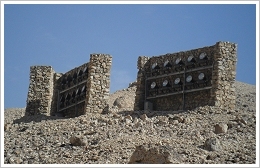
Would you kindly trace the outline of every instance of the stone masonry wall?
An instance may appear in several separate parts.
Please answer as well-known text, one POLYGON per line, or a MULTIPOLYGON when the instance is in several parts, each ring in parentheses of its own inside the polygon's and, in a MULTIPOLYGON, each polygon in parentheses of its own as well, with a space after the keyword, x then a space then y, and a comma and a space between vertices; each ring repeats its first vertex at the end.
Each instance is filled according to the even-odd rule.
POLYGON ((236 64, 237 60, 236 56, 237 44, 226 42, 217 42, 215 45, 191 50, 183 52, 173 53, 158 56, 148 57, 142 56, 138 58, 138 63, 137 86, 135 102, 135 110, 143 110, 146 102, 152 103, 153 110, 173 111, 193 109, 200 106, 213 105, 223 108, 228 108, 235 109, 235 88, 234 84, 236 72, 236 64), (178 77, 183 85, 175 85, 174 83, 178 77), (202 72, 205 76, 206 80, 199 80, 199 76, 202 72), (195 61, 191 64, 188 60, 191 55, 195 61), (163 86, 164 80, 168 81, 169 86, 167 87, 163 86), (186 82, 188 76, 192 76, 192 82, 186 82), (157 85, 154 89, 148 88, 154 83, 157 85), (182 63, 177 65, 177 59, 180 59, 182 63), (202 55, 206 55, 205 59, 201 60, 202 55), (171 65, 168 67, 164 65, 171 65))
POLYGON ((112 63, 112 58, 110 55, 106 54, 91 54, 90 56, 89 69, 89 79, 87 82, 87 88, 86 103, 85 112, 87 113, 91 112, 98 113, 106 112, 107 109, 108 111, 108 103, 110 88, 110 71, 112 63))
POLYGON ((107 54, 90 54, 90 61, 63 74, 54 72, 51 66, 32 66, 30 70, 30 82, 27 100, 26 115, 34 115, 38 114, 51 115, 59 115, 69 117, 73 117, 85 114, 88 112, 98 113, 105 112, 108 108, 108 101, 110 89, 110 71, 112 63, 112 57, 107 54))
POLYGON ((30 79, 28 95, 27 100, 26 112, 25 115, 30 115, 41 114, 50 115, 51 109, 51 103, 53 95, 53 80, 54 72, 51 66, 31 66, 30 69, 30 79))
POLYGON ((51 105, 51 110, 50 115, 55 115, 55 114, 58 110, 57 104, 58 102, 58 90, 59 84, 58 86, 58 81, 62 75, 62 73, 54 73, 53 80, 53 97, 51 105))
POLYGON ((234 109, 235 107, 236 102, 235 87, 236 67, 237 61, 237 44, 228 42, 217 42, 215 46, 216 51, 214 55, 215 63, 215 67, 213 71, 213 83, 212 96, 214 97, 215 101, 215 105, 222 108, 229 108, 234 109))
POLYGON ((138 70, 136 86, 137 86, 134 107, 135 110, 142 110, 144 108, 145 94, 145 71, 144 67, 147 62, 150 58, 145 56, 140 56, 138 59, 137 66, 138 70))

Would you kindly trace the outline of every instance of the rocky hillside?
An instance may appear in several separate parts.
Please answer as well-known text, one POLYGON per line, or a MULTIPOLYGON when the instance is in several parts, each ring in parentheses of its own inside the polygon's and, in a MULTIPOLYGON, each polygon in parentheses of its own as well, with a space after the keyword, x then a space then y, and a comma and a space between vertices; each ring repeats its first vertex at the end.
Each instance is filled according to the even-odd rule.
POLYGON ((23 117, 25 109, 14 108, 12 109, 5 109, 4 116, 5 127, 4 128, 4 164, 57 164, 55 163, 64 164, 111 164, 144 163, 199 164, 255 164, 256 160, 256 90, 255 86, 239 82, 236 82, 237 99, 235 110, 222 110, 215 107, 206 106, 180 113, 159 111, 133 111, 134 98, 136 89, 133 83, 130 87, 116 92, 110 95, 110 110, 108 114, 89 114, 74 118, 65 118, 50 116, 41 116, 23 117))

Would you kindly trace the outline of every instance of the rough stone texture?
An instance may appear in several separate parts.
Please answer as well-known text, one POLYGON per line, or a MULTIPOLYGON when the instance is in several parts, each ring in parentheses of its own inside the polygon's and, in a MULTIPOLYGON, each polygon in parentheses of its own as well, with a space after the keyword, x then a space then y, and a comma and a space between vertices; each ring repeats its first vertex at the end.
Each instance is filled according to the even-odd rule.
POLYGON ((228 128, 228 125, 223 123, 219 123, 221 124, 216 124, 215 127, 215 133, 217 134, 222 133, 226 133, 228 128))
POLYGON ((129 111, 133 111, 134 109, 135 94, 136 90, 136 85, 129 84, 129 87, 125 89, 121 90, 119 90, 109 96, 109 102, 108 100, 110 111, 111 112, 118 112, 129 111), (118 108, 117 103, 119 103, 119 107, 118 108), (121 101, 122 103, 122 104, 120 103, 121 101), (116 101, 118 100, 119 102, 116 101))
POLYGON ((27 101, 26 114, 24 115, 30 115, 43 114, 48 116, 53 115, 64 116, 69 117, 73 117, 85 114, 91 112, 95 113, 99 113, 104 112, 108 110, 108 102, 110 87, 110 71, 112 60, 112 56, 105 54, 90 54, 90 62, 84 64, 69 71, 64 74, 60 73, 55 73, 51 66, 32 66, 30 70, 30 82, 27 101))
POLYGON ((118 107, 119 108, 126 107, 128 105, 126 101, 125 97, 121 97, 117 98, 114 102, 113 105, 118 107))
POLYGON ((222 108, 233 109, 235 108, 235 87, 234 85, 236 73, 236 66, 237 60, 236 55, 237 45, 229 42, 218 42, 212 46, 195 49, 188 51, 150 57, 140 56, 137 64, 138 70, 136 86, 137 85, 135 104, 135 110, 142 110, 146 107, 145 102, 151 103, 153 110, 160 111, 160 110, 167 111, 177 111, 193 109, 200 106, 210 105, 222 108), (198 81, 198 76, 202 71, 207 79, 204 81, 198 81), (188 61, 188 57, 192 55, 196 59, 195 63, 191 64, 188 61), (193 77, 194 83, 190 83, 186 82, 186 78, 190 75, 193 77), (173 85, 176 78, 180 78, 182 85, 173 85), (202 53, 206 53, 207 59, 205 60, 200 60, 199 57, 202 53), (175 63, 179 57, 182 61, 183 64, 179 66, 175 64, 175 63), (165 80, 168 80, 170 85, 166 87, 162 85, 165 80), (156 86, 153 90, 150 87, 153 82, 156 82, 156 86), (170 67, 164 66, 167 61, 171 64, 170 67), (156 69, 151 67, 157 63, 156 69))
POLYGON ((26 112, 25 115, 32 115, 41 114, 50 115, 51 111, 51 104, 53 96, 53 77, 54 71, 51 66, 31 66, 30 69, 30 79, 28 95, 27 100, 26 112))
MULTIPOLYGON (((137 111, 129 110, 104 114, 94 113, 87 113, 78 117, 70 118, 40 115, 24 116, 25 108, 9 108, 4 110, 4 125, 9 124, 7 131, 3 132, 4 143, 3 152, 3 163, 8 165, 17 163, 24 164, 122 164, 122 167, 129 162, 137 146, 153 143, 157 149, 164 146, 168 148, 173 159, 173 164, 187 164, 188 167, 192 164, 209 164, 208 167, 212 167, 213 164, 228 164, 227 167, 232 164, 250 164, 256 166, 258 156, 256 150, 256 136, 256 122, 259 121, 256 114, 256 86, 236 81, 236 106, 235 110, 223 109, 213 106, 205 106, 181 112, 171 111, 137 111), (221 143, 221 149, 217 151, 209 151, 204 148, 205 141, 212 137, 217 138, 221 143), (230 123, 232 125, 225 134, 214 134, 214 126, 219 123, 230 123), (86 146, 74 146, 70 144, 70 137, 77 135, 87 139, 86 146), (143 114, 147 114, 147 119, 144 121, 139 117, 143 114), (175 120, 177 124, 170 122, 175 120), (129 122, 131 118, 132 116, 133 121, 129 122), (245 120, 247 124, 243 124, 245 120)), ((117 91, 111 94, 109 100, 111 107, 116 98, 126 94, 129 104, 133 107, 135 87, 117 91)))
POLYGON ((207 139, 205 142, 204 146, 206 150, 213 151, 217 151, 221 149, 221 147, 220 143, 218 139, 214 137, 207 139))
POLYGON ((174 153, 168 149, 168 148, 164 146, 160 146, 151 144, 146 144, 144 145, 137 146, 135 150, 130 159, 129 163, 132 164, 168 164, 173 163, 172 154, 174 153))
POLYGON ((54 73, 53 84, 53 96, 51 106, 51 111, 50 115, 55 115, 56 111, 57 113, 59 109, 58 105, 59 89, 59 83, 58 81, 63 74, 61 73, 54 73))
POLYGON ((228 42, 218 42, 215 46, 215 51, 214 58, 215 62, 213 71, 212 80, 212 89, 211 96, 214 101, 215 105, 221 108, 223 108, 234 109, 235 107, 236 102, 235 87, 236 67, 237 61, 237 44, 232 43, 228 42))
POLYGON ((109 95, 110 89, 110 71, 112 63, 112 58, 110 55, 106 54, 91 54, 90 56, 89 71, 89 79, 87 82, 87 89, 86 102, 85 113, 94 112, 94 113, 98 113, 107 112, 109 107, 108 104, 109 95))
POLYGON ((149 59, 149 57, 143 56, 142 56, 138 58, 137 66, 138 70, 137 76, 136 87, 137 85, 136 93, 134 109, 137 110, 143 110, 144 108, 145 92, 145 76, 144 78, 145 71, 144 67, 146 63, 149 59))
POLYGON ((74 136, 70 137, 70 143, 74 146, 84 146, 88 143, 87 142, 84 137, 83 137, 74 136))

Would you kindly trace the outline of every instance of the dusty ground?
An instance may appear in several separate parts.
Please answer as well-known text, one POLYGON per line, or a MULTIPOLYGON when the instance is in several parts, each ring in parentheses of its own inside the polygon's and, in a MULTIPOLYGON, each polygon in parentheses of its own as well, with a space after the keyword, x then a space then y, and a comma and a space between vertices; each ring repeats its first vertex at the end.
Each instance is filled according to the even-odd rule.
POLYGON ((237 101, 235 110, 221 110, 215 107, 201 107, 191 111, 187 111, 180 113, 156 111, 133 111, 133 107, 135 92, 135 86, 124 89, 111 94, 109 102, 110 106, 110 113, 96 115, 90 114, 74 118, 65 118, 50 116, 43 116, 23 117, 25 108, 19 108, 5 109, 4 116, 5 127, 4 136, 4 164, 13 164, 47 164, 65 163, 74 164, 113 164, 140 163, 161 163, 165 163, 182 164, 255 164, 256 160, 256 90, 255 86, 239 82, 236 82, 237 101), (210 138, 215 138, 217 142, 212 144, 216 150, 211 151, 204 143, 210 138), (224 125, 223 133, 217 133, 215 129, 217 124, 224 125), (82 146, 75 146, 74 141, 77 136, 82 146), (147 158, 139 158, 144 154, 147 158), (140 152, 136 149, 142 149, 140 152))

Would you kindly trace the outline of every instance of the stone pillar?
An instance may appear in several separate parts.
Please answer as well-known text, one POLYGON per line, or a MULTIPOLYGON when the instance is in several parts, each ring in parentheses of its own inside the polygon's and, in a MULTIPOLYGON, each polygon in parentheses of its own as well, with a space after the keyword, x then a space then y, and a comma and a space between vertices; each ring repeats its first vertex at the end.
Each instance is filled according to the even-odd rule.
POLYGON ((58 95, 59 87, 58 89, 59 85, 58 80, 62 75, 62 73, 54 73, 53 78, 53 98, 51 104, 51 110, 50 115, 55 115, 55 113, 56 113, 58 109, 57 110, 58 100, 58 95))
POLYGON ((87 82, 86 102, 85 113, 91 113, 89 112, 96 113, 100 113, 105 112, 108 108, 108 102, 110 90, 110 71, 112 63, 112 58, 110 55, 106 54, 91 54, 90 56, 90 60, 88 68, 89 68, 89 76, 87 82))
POLYGON ((137 77, 137 81, 136 86, 137 86, 135 99, 134 110, 143 110, 144 108, 145 91, 145 71, 144 67, 146 63, 150 58, 145 56, 140 56, 138 59, 137 64, 138 72, 137 77))
POLYGON ((53 81, 54 71, 52 67, 50 66, 31 66, 30 69, 30 81, 28 94, 27 98, 27 102, 26 111, 25 115, 34 115, 39 114, 50 115, 51 110, 51 106, 53 95, 53 81))
POLYGON ((234 109, 235 107, 236 102, 235 87, 236 67, 237 61, 237 44, 228 42, 217 42, 215 46, 215 52, 214 57, 215 63, 213 71, 212 90, 212 97, 214 98, 215 102, 215 106, 222 108, 234 109))

